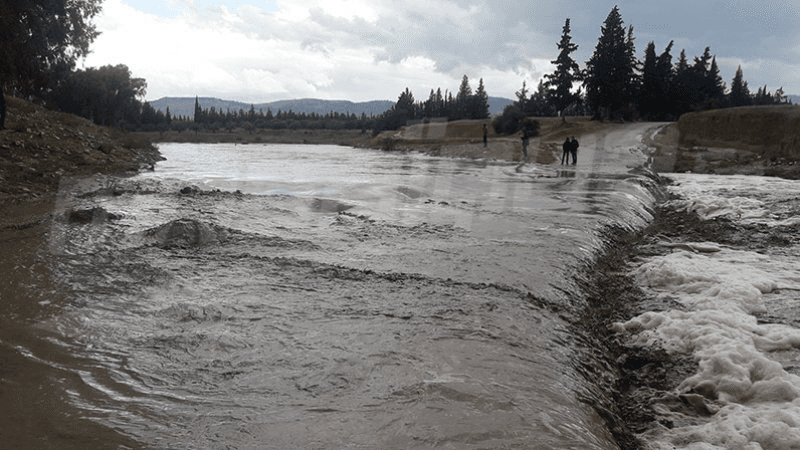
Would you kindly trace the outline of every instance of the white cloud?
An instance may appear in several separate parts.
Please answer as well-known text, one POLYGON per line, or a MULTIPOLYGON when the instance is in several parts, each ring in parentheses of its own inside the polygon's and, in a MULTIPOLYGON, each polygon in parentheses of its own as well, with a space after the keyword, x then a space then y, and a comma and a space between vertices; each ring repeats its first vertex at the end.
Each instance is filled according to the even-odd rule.
MULTIPOLYGON (((574 56, 582 65, 594 49, 601 24, 613 4, 604 2, 588 4, 574 0, 549 1, 501 0, 308 0, 304 2, 249 0, 221 3, 209 0, 170 0, 175 14, 154 15, 140 10, 162 12, 142 5, 146 0, 105 0, 103 12, 95 21, 103 34, 96 40, 85 66, 126 63, 135 76, 148 79, 148 100, 168 96, 213 96, 252 102, 308 97, 361 101, 377 99, 394 99, 408 86, 418 99, 427 97, 430 89, 456 90, 464 73, 468 75, 474 90, 482 77, 490 95, 512 98, 525 79, 530 90, 535 89, 541 76, 552 71, 551 65, 565 17, 572 17, 572 40, 581 47, 574 56)), ((753 37, 737 46, 735 33, 726 34, 726 42, 704 42, 720 34, 699 24, 687 24, 688 18, 673 25, 672 8, 659 10, 658 21, 639 3, 623 3, 621 10, 626 24, 643 24, 644 38, 636 41, 640 51, 653 39, 660 50, 675 38, 674 60, 684 46, 690 60, 709 44, 719 61, 739 59, 753 65, 760 59, 764 69, 744 70, 751 85, 783 85, 788 93, 800 92, 800 81, 795 77, 800 52, 789 46, 799 38, 791 26, 771 34, 778 26, 771 18, 761 42, 777 43, 788 35, 786 50, 771 49, 771 53, 737 53, 737 48, 756 48, 753 37)), ((761 16, 747 16, 749 9, 730 9, 734 21, 746 17, 761 20, 761 16)), ((721 65, 723 79, 732 78, 734 70, 721 65)), ((710 25, 722 27, 726 23, 717 17, 710 25)))

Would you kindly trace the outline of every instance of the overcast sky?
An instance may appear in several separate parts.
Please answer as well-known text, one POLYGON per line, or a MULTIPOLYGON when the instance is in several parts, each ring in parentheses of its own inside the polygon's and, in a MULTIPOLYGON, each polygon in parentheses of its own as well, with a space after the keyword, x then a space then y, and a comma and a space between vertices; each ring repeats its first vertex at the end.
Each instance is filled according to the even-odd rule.
POLYGON ((614 5, 618 5, 626 27, 633 24, 637 53, 642 59, 647 43, 654 40, 658 54, 674 39, 673 62, 684 48, 690 61, 709 45, 720 67, 722 77, 729 85, 739 64, 752 91, 766 84, 771 92, 782 86, 787 94, 800 94, 800 0, 620 0, 616 1, 554 0, 409 0, 236 0, 103 0, 103 12, 94 20, 101 34, 92 45, 92 54, 81 63, 83 67, 126 64, 135 76, 147 79, 147 100, 155 100, 167 96, 208 96, 254 103, 288 99, 313 98, 360 101, 393 100, 408 86, 417 100, 424 100, 433 88, 457 90, 463 75, 469 76, 473 90, 481 77, 490 96, 513 98, 524 80, 534 90, 543 74, 550 73, 565 19, 570 17, 573 42, 580 46, 573 56, 583 68, 596 46, 602 24, 614 5))

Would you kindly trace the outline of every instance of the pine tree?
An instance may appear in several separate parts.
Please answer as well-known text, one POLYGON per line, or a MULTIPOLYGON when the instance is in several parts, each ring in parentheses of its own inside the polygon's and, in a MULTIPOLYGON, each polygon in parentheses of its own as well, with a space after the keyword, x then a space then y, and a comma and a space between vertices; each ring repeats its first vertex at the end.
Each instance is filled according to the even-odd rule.
POLYGON ((457 105, 456 108, 457 114, 456 119, 465 119, 470 117, 470 100, 472 96, 472 92, 466 73, 463 77, 459 90, 456 96, 456 101, 457 105))
POLYGON ((634 100, 633 94, 636 90, 635 57, 631 57, 633 49, 632 28, 628 32, 627 39, 622 19, 616 5, 609 14, 601 28, 601 35, 591 58, 587 63, 585 82, 589 106, 593 111, 596 118, 604 117, 608 113, 615 114, 628 105, 634 100))
POLYGON ((577 63, 570 55, 578 49, 578 45, 571 42, 570 29, 570 20, 568 17, 563 28, 561 39, 557 46, 560 52, 556 60, 550 62, 556 66, 556 71, 552 74, 545 75, 548 95, 550 102, 563 117, 563 111, 576 102, 580 97, 580 93, 572 93, 573 83, 580 81, 581 77, 580 69, 577 63))
POLYGON ((675 115, 679 116, 684 113, 690 111, 698 96, 696 89, 693 85, 693 72, 689 64, 683 49, 675 66, 675 70, 674 81, 671 88, 670 96, 675 115))
POLYGON ((718 66, 716 62, 716 58, 714 55, 712 58, 710 67, 705 80, 707 102, 712 106, 718 107, 719 104, 723 101, 725 94, 726 86, 720 74, 718 66))
POLYGON ((636 56, 634 30, 634 26, 629 26, 627 35, 625 41, 625 67, 630 67, 629 78, 625 86, 626 89, 625 96, 629 101, 630 103, 634 103, 639 94, 641 80, 641 76, 637 72, 641 72, 641 63, 636 56))
POLYGON ((729 104, 734 107, 743 106, 747 106, 752 104, 752 100, 747 83, 743 78, 743 72, 740 64, 736 71, 731 84, 731 89, 729 95, 729 104))
POLYGON ((195 104, 194 109, 194 123, 201 123, 202 121, 202 110, 199 103, 199 98, 196 96, 195 104))
POLYGON ((673 41, 670 41, 662 54, 658 56, 656 68, 657 77, 659 86, 658 97, 657 101, 658 119, 670 119, 673 114, 673 108, 670 102, 671 90, 674 77, 671 50, 673 46, 673 41))
POLYGON ((484 86, 483 79, 480 77, 478 87, 473 97, 470 119, 484 119, 489 117, 489 110, 488 95, 484 86))
POLYGON ((526 87, 526 83, 523 79, 523 84, 520 90, 515 92, 517 99, 515 105, 520 111, 525 112, 526 110, 528 99, 528 90, 526 87))
POLYGON ((646 118, 652 118, 660 112, 661 82, 658 70, 658 58, 655 51, 655 44, 652 40, 646 47, 642 75, 642 84, 639 99, 639 105, 640 111, 646 118))
POLYGON ((713 76, 710 70, 710 66, 713 57, 710 52, 710 47, 706 47, 702 56, 694 58, 694 63, 687 77, 688 83, 693 94, 689 106, 695 108, 707 108, 712 100, 714 93, 714 89, 711 84, 713 76))

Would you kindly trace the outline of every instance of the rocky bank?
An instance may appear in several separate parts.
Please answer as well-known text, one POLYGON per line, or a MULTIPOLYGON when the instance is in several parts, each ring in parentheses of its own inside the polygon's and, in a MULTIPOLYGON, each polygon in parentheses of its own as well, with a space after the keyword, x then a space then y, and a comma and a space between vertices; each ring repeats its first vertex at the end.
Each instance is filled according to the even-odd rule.
POLYGON ((4 129, 0 131, 0 206, 42 198, 57 192, 62 177, 85 175, 96 173, 135 173, 143 169, 152 168, 155 162, 163 159, 155 146, 146 140, 140 139, 119 130, 97 126, 90 121, 76 116, 52 111, 33 103, 10 96, 6 96, 8 112, 4 129))

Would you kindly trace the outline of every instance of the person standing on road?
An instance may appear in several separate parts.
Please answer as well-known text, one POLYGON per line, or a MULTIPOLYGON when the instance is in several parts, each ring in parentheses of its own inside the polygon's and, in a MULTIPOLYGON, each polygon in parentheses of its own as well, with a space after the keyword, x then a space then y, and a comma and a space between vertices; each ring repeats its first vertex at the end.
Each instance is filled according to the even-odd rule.
POLYGON ((484 147, 487 147, 488 143, 488 129, 487 124, 484 123, 483 126, 483 143, 484 147))
POLYGON ((562 165, 567 164, 569 164, 569 160, 571 151, 571 143, 568 137, 566 137, 564 142, 562 146, 562 150, 563 150, 562 154, 561 163, 562 165))
POLYGON ((524 160, 527 161, 528 156, 527 149, 529 141, 529 139, 527 129, 523 129, 522 140, 522 149, 524 160))
POLYGON ((570 151, 572 158, 572 164, 576 166, 577 159, 577 155, 579 144, 579 143, 575 137, 574 136, 571 138, 570 147, 570 151))

